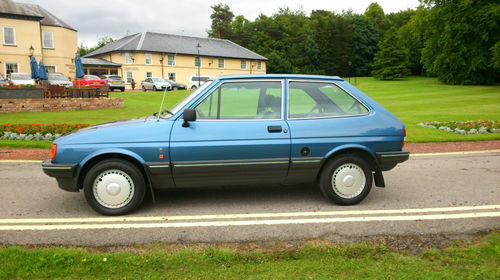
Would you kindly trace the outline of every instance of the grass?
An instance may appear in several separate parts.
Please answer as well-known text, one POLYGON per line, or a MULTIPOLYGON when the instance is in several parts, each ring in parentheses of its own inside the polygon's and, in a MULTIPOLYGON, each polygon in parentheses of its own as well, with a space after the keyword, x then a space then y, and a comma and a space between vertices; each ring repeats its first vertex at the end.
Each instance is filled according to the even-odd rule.
MULTIPOLYGON (((394 81, 380 81, 370 77, 357 78, 356 86, 394 114, 406 124, 408 142, 473 141, 500 139, 500 133, 489 134, 463 135, 417 126, 419 122, 436 121, 500 120, 500 86, 456 86, 444 85, 434 78, 416 77, 394 81)), ((0 114, 0 123, 82 123, 95 124, 112 121, 147 116, 159 110, 163 92, 128 92, 124 93, 111 93, 111 97, 121 97, 125 99, 125 108, 81 111, 70 111, 0 114)), ((167 93, 165 108, 170 108, 187 95, 190 91, 172 91, 167 93)), ((0 147, 13 147, 17 146, 32 147, 39 147, 41 143, 17 144, 11 142, 0 140, 0 147)), ((51 146, 45 143, 40 146, 47 147, 51 146)), ((350 80, 354 85, 354 77, 350 80)))
POLYGON ((250 251, 218 249, 209 246, 202 249, 195 247, 188 247, 177 249, 160 244, 133 247, 113 252, 103 252, 96 249, 51 247, 47 248, 27 248, 15 246, 0 247, 0 262, 2 266, 0 273, 0 279, 179 279, 351 279, 500 279, 500 232, 494 232, 471 246, 458 242, 443 250, 429 249, 417 255, 392 251, 385 247, 364 243, 357 243, 345 245, 319 245, 307 244, 298 250, 250 251))

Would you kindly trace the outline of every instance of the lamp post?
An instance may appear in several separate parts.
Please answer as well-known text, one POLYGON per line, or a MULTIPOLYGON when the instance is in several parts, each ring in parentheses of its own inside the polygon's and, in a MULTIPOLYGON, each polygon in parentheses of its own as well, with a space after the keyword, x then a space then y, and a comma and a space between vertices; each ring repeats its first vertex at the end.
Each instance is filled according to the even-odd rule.
POLYGON ((201 64, 200 51, 201 45, 200 47, 199 41, 196 47, 197 48, 198 60, 198 89, 200 86, 200 70, 201 64))
POLYGON ((33 49, 32 45, 30 45, 29 52, 30 53, 29 57, 31 58, 33 56, 34 52, 34 47, 33 49))

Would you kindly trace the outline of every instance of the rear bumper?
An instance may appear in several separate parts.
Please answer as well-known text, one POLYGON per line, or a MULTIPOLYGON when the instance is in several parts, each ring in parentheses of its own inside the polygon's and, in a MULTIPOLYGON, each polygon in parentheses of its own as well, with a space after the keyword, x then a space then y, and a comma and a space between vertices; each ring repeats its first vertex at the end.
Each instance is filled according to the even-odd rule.
POLYGON ((399 163, 401 163, 409 159, 409 154, 411 154, 407 151, 398 151, 396 152, 380 152, 376 153, 376 157, 379 164, 380 169, 383 171, 387 171, 393 168, 399 163))
POLYGON ((49 176, 53 177, 57 180, 59 188, 67 191, 78 192, 79 190, 76 180, 76 170, 78 165, 77 163, 67 164, 55 164, 51 163, 51 160, 44 160, 42 164, 42 168, 44 173, 49 176))

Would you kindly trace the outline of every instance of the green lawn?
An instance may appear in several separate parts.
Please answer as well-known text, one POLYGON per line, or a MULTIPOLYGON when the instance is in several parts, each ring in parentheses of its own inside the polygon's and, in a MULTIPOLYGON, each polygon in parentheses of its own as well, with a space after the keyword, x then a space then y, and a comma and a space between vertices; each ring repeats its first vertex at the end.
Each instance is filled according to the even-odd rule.
MULTIPOLYGON (((500 86, 455 86, 445 85, 432 78, 416 77, 395 81, 380 81, 369 77, 364 78, 358 78, 356 86, 393 113, 407 125, 407 141, 412 142, 467 141, 500 139, 500 134, 463 135, 417 126, 419 122, 438 121, 500 120, 500 86)), ((95 124, 117 120, 147 116, 159 110, 163 92, 127 92, 123 93, 111 93, 111 97, 121 97, 125 99, 125 108, 96 110, 26 113, 0 114, 0 123, 82 123, 95 124)), ((186 90, 167 92, 165 108, 170 108, 190 92, 186 90)), ((40 146, 40 144, 16 144, 6 141, 0 141, 0 147, 29 146, 33 145, 40 146)), ((41 145, 48 148, 50 143, 45 143, 41 145)), ((354 85, 354 77, 350 80, 354 85)))
POLYGON ((307 244, 297 251, 274 250, 265 252, 257 251, 218 249, 207 247, 203 249, 187 246, 182 249, 175 249, 161 244, 133 246, 127 249, 111 249, 111 252, 99 249, 65 248, 58 247, 40 248, 28 248, 13 246, 0 247, 0 279, 340 279, 500 279, 500 233, 496 232, 471 245, 458 242, 442 251, 434 249, 428 250, 418 255, 392 251, 385 247, 372 245, 367 243, 343 245, 322 244, 307 244))

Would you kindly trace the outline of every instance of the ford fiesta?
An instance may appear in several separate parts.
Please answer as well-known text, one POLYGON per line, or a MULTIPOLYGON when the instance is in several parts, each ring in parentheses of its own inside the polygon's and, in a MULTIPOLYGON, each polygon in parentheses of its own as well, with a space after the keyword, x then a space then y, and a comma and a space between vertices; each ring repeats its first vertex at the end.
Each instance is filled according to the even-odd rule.
POLYGON ((76 192, 82 190, 89 205, 103 215, 120 215, 128 213, 140 206, 147 191, 153 195, 155 189, 272 184, 318 183, 325 197, 339 205, 351 205, 362 201, 369 193, 373 183, 380 188, 385 186, 382 171, 389 170, 409 158, 409 153, 403 149, 406 135, 404 124, 388 111, 347 82, 337 77, 297 75, 242 75, 220 77, 208 81, 169 110, 162 111, 146 118, 103 124, 83 129, 55 140, 52 147, 51 159, 43 162, 43 172, 56 179, 61 189, 76 192))

